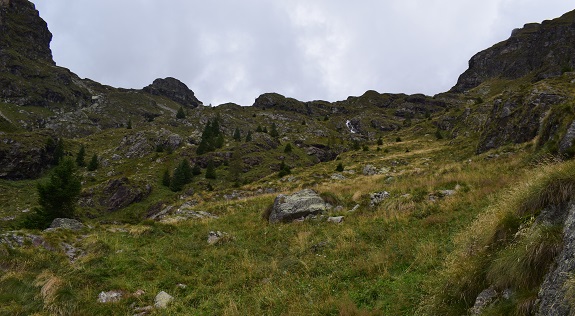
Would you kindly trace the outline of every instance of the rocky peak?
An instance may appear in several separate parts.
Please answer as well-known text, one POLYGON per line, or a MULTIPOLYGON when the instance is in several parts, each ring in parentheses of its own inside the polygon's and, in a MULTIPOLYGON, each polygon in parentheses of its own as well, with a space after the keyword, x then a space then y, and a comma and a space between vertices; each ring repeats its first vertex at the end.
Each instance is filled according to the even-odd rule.
POLYGON ((178 80, 171 77, 163 79, 159 78, 153 81, 153 83, 144 88, 143 87, 143 91, 155 95, 164 96, 172 100, 181 104, 186 107, 194 108, 203 104, 195 96, 193 91, 188 88, 185 84, 178 80))
POLYGON ((529 75, 533 75, 535 80, 559 76, 565 71, 571 71, 575 66, 575 11, 571 11, 554 20, 547 20, 541 23, 530 23, 519 29, 514 30, 508 40, 499 43, 473 56, 469 62, 469 68, 460 76, 456 85, 452 88, 450 92, 463 92, 479 85, 486 80, 493 78, 516 79, 529 75))
POLYGON ((0 0, 0 60, 4 65, 7 51, 17 52, 24 57, 35 60, 40 60, 54 64, 50 47, 50 42, 53 36, 48 29, 46 22, 41 18, 33 3, 26 0, 0 0))

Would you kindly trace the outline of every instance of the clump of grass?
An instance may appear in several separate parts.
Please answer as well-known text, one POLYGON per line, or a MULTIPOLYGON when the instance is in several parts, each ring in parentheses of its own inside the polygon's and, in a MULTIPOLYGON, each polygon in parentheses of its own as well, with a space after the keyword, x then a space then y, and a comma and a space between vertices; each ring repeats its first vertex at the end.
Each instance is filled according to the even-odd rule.
POLYGON ((540 225, 531 230, 534 232, 529 232, 527 236, 519 241, 510 245, 499 253, 491 265, 487 273, 487 278, 489 283, 500 289, 510 288, 524 290, 532 289, 540 285, 549 267, 561 250, 563 244, 562 227, 558 225, 540 225))

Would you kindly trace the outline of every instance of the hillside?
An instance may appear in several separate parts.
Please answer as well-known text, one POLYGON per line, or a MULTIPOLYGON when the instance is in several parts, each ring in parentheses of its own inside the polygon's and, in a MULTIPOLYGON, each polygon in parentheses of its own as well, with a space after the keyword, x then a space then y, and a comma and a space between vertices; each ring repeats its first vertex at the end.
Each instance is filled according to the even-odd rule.
POLYGON ((514 30, 510 38, 472 57, 468 69, 450 91, 433 96, 379 93, 374 90, 336 102, 316 101, 304 102, 274 93, 262 94, 247 108, 232 103, 206 107, 185 84, 174 78, 160 78, 141 89, 121 89, 84 79, 54 63, 49 45, 52 35, 31 2, 24 0, 0 0, 0 315, 170 314, 279 315, 465 315, 568 315, 575 300, 573 288, 572 225, 575 176, 573 166, 575 128, 574 87, 575 13, 514 30), (41 187, 49 184, 67 157, 75 161, 81 187, 73 217, 83 225, 69 229, 32 226, 30 220, 42 204, 41 187), (287 216, 283 223, 273 223, 281 204, 294 198, 291 194, 319 194, 296 204, 305 214, 287 216), (174 299, 164 308, 156 300, 162 290, 174 299), (177 183, 184 164, 194 171, 177 183))

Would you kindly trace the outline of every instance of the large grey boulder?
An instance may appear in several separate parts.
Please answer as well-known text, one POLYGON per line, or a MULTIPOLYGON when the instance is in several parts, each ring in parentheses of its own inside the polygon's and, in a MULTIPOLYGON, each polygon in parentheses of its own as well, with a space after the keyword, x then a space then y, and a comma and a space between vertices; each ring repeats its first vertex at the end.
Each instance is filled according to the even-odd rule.
POLYGON ((80 222, 76 220, 67 218, 57 218, 52 221, 52 222, 50 226, 51 229, 55 229, 60 228, 70 230, 80 230, 84 228, 84 225, 80 222))
POLYGON ((290 195, 285 195, 281 194, 276 197, 269 218, 269 223, 290 222, 299 218, 306 217, 309 215, 315 215, 323 212, 331 208, 331 205, 325 202, 317 193, 310 189, 306 189, 290 195))

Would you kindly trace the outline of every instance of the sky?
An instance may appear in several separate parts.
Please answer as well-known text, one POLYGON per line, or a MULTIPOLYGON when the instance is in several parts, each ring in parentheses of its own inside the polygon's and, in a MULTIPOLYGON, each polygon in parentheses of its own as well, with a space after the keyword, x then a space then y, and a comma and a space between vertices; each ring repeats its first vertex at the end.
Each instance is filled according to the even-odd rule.
POLYGON ((336 101, 363 94, 367 89, 381 92, 432 95, 449 90, 456 82, 459 75, 467 69, 469 59, 476 53, 508 38, 513 30, 527 23, 556 18, 575 8, 565 0, 333 0, 99 0, 32 0, 53 34, 51 48, 56 63, 71 70, 83 78, 88 78, 110 86, 141 89, 157 78, 174 77, 185 83, 205 105, 217 105, 230 102, 248 106, 262 93, 274 92, 303 101, 319 100, 336 101))

